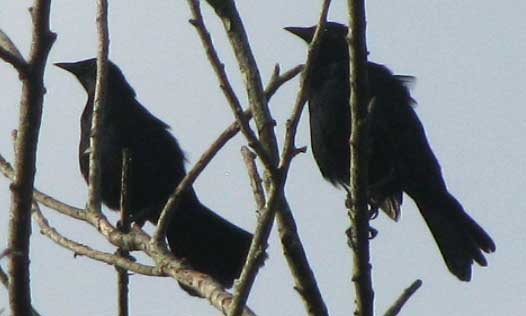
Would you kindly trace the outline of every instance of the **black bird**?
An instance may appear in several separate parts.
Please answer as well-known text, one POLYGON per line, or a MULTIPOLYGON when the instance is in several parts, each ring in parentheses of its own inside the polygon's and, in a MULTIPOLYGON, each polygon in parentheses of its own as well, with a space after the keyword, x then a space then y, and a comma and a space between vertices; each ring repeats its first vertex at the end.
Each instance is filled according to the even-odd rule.
MULTIPOLYGON (((123 149, 128 149, 131 159, 130 171, 131 183, 129 190, 129 209, 132 220, 141 225, 147 220, 155 224, 168 198, 185 175, 185 157, 177 141, 168 130, 169 126, 154 116, 137 101, 134 89, 129 85, 120 69, 110 61, 108 65, 107 91, 103 117, 101 148, 101 190, 102 200, 110 209, 118 210, 121 188, 121 165, 123 149)), ((227 221, 202 204, 197 197, 192 187, 184 195, 167 230, 168 243, 174 255, 185 260, 196 270, 210 275, 226 287, 231 287, 234 279, 239 276, 247 255, 252 238, 251 234, 227 221)), ((96 79, 96 58, 70 63, 56 63, 57 66, 75 75, 88 94, 88 99, 81 118, 81 134, 79 148, 79 159, 80 169, 87 183, 89 168, 89 140, 96 79)), ((190 289, 182 287, 191 294, 196 295, 190 289)))
MULTIPOLYGON (((461 280, 468 282, 471 278, 471 266, 474 261, 483 266, 488 265, 482 251, 489 253, 495 251, 495 244, 489 235, 466 213, 461 205, 448 191, 442 175, 440 166, 427 140, 424 129, 412 106, 414 102, 406 85, 409 77, 393 75, 391 71, 382 65, 371 62, 367 64, 370 97, 375 99, 369 118, 370 129, 369 168, 369 194, 370 204, 378 206, 396 221, 399 216, 403 191, 415 201, 435 240, 450 271, 461 280)), ((348 140, 350 135, 351 126, 349 104, 350 87, 349 82, 349 57, 346 39, 347 27, 338 23, 328 22, 323 32, 318 55, 313 62, 312 74, 307 86, 309 106, 311 139, 313 154, 323 177, 335 185, 347 188, 349 183, 349 166, 350 152, 348 140)), ((314 27, 290 27, 284 28, 310 44, 315 31, 314 27)))

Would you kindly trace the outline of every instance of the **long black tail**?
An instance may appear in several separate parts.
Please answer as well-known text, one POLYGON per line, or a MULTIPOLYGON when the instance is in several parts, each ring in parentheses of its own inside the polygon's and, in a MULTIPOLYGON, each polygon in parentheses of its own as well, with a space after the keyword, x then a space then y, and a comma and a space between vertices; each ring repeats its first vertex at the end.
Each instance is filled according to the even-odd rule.
POLYGON ((471 266, 475 260, 480 266, 486 266, 487 262, 481 251, 488 253, 495 251, 495 244, 491 238, 464 210, 460 203, 447 191, 433 192, 433 194, 415 199, 419 209, 440 249, 443 257, 449 270, 462 281, 469 281, 471 278, 471 266))
MULTIPOLYGON (((240 274, 248 253, 252 238, 251 234, 224 219, 196 200, 193 206, 178 209, 175 214, 170 226, 167 231, 167 238, 169 246, 175 256, 185 260, 195 269, 211 276, 225 287, 230 288, 235 280, 240 274)), ((190 295, 197 295, 193 291, 181 285, 190 295)))

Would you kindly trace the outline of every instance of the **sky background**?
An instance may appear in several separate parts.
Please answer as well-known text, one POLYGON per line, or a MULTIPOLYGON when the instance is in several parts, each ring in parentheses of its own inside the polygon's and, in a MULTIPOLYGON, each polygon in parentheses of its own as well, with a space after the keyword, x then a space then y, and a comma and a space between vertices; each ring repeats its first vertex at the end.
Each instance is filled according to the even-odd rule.
MULTIPOLYGON (((526 50, 526 3, 518 1, 458 1, 376 0, 367 2, 367 37, 370 60, 385 64, 397 74, 414 75, 418 80, 411 93, 418 102, 417 112, 424 125, 431 144, 441 163, 450 191, 461 201, 465 208, 493 237, 497 245, 497 252, 488 256, 489 268, 475 267, 471 283, 462 283, 449 274, 432 237, 412 201, 406 197, 401 222, 395 224, 382 215, 371 224, 380 232, 372 242, 372 258, 377 314, 381 315, 412 281, 420 277, 425 284, 403 309, 403 315, 523 315, 526 304, 525 241, 526 208, 524 155, 526 62, 523 55, 526 50)), ((169 124, 188 157, 190 167, 233 118, 204 54, 195 30, 188 22, 191 14, 185 1, 134 1, 110 0, 110 58, 119 65, 146 107, 169 124)), ((87 96, 72 75, 50 65, 55 62, 74 61, 96 56, 95 1, 60 1, 52 3, 51 25, 58 38, 50 54, 45 79, 47 90, 39 145, 36 186, 65 202, 82 208, 86 199, 86 186, 78 170, 77 155, 80 116, 87 96)), ((349 224, 344 205, 344 194, 323 180, 309 151, 293 160, 286 189, 308 257, 331 315, 350 315, 353 309, 353 287, 351 281, 351 255, 344 232, 349 224)), ((34 306, 44 315, 116 315, 116 273, 112 267, 74 255, 42 236, 34 225, 31 253, 32 290, 34 306)), ((321 3, 313 0, 261 1, 237 1, 264 81, 268 81, 275 62, 287 69, 305 61, 306 47, 301 40, 282 30, 286 26, 310 26, 317 21, 321 3)), ((239 150, 245 141, 239 135, 224 148, 194 185, 201 200, 226 218, 251 231, 255 228, 255 206, 239 150)), ((270 239, 269 258, 259 275, 249 300, 249 306, 260 315, 306 315, 296 292, 275 231, 270 239)), ((131 279, 131 315, 218 315, 217 311, 204 300, 190 297, 171 279, 151 278, 135 275, 131 279)), ((17 127, 20 84, 12 68, 0 61, 0 152, 12 161, 11 130, 17 127)), ((28 10, 31 1, 1 0, 0 5, 0 28, 10 36, 26 57, 29 52, 31 23, 28 10)), ((56 228, 66 236, 106 251, 114 250, 93 228, 46 209, 45 214, 56 228)), ((208 5, 202 3, 205 17, 235 89, 246 105, 244 88, 222 27, 208 5)), ((282 88, 271 101, 271 108, 277 123, 276 131, 282 146, 285 123, 290 114, 298 87, 298 79, 282 88)), ((6 248, 9 204, 8 180, 0 178, 0 248, 6 248)), ((334 1, 330 14, 331 21, 347 21, 347 1, 334 1)), ((297 138, 298 145, 310 145, 308 130, 308 113, 304 113, 297 138)), ((0 308, 8 307, 6 290, 0 288, 0 308)))

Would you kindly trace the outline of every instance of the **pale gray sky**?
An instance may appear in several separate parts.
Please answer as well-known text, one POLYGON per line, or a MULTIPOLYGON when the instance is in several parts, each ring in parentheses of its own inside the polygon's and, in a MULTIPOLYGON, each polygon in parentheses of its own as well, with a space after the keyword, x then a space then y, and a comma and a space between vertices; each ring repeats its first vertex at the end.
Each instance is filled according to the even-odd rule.
MULTIPOLYGON (((433 148, 441 163, 450 189, 468 211, 493 237, 497 245, 497 253, 488 256, 489 268, 475 267, 472 283, 462 283, 449 274, 432 238, 412 201, 405 199, 401 223, 394 224, 382 216, 371 224, 380 231, 372 247, 377 314, 381 314, 413 279, 422 278, 424 285, 404 309, 404 315, 523 315, 526 295, 524 211, 526 207, 523 135, 525 130, 526 37, 525 4, 519 1, 437 1, 398 0, 394 1, 369 1, 368 6, 368 46, 371 60, 385 64, 398 74, 414 75, 419 79, 412 93, 418 103, 417 112, 423 123, 433 148)), ((191 17, 185 1, 134 1, 110 0, 111 57, 122 69, 144 105, 169 124, 186 152, 191 165, 232 119, 194 30, 187 21, 191 17)), ((287 186, 287 192, 306 250, 332 316, 349 315, 353 307, 350 255, 344 234, 348 221, 343 204, 344 194, 323 181, 309 152, 295 158, 287 186)), ((114 315, 116 311, 116 284, 114 268, 83 258, 77 258, 39 234, 35 226, 32 242, 32 289, 34 306, 46 315, 114 315)), ((77 167, 78 121, 87 96, 72 76, 49 64, 46 74, 47 92, 39 147, 37 187, 71 204, 83 206, 87 189, 77 167)), ((238 1, 264 80, 269 78, 273 65, 278 61, 284 70, 304 61, 307 47, 299 40, 281 29, 285 26, 313 25, 317 20, 320 2, 311 0, 277 1, 247 1, 238 1)), ((207 205, 232 221, 252 231, 255 225, 254 205, 239 150, 244 140, 239 135, 218 156, 197 181, 196 188, 201 199, 207 205)), ((95 55, 94 1, 53 1, 51 25, 58 37, 49 57, 49 63, 84 59, 95 55)), ((132 276, 131 281, 131 315, 218 315, 205 300, 188 297, 173 280, 132 276)), ((270 257, 257 280, 248 304, 260 315, 304 315, 305 311, 295 291, 274 232, 269 249, 270 257)), ((11 130, 17 126, 20 85, 14 70, 0 61, 0 152, 12 160, 11 130)), ((29 1, 3 0, 0 6, 0 28, 9 34, 26 57, 30 41, 29 1)), ((108 251, 114 250, 89 227, 45 210, 52 224, 67 236, 108 251)), ((208 24, 237 91, 244 97, 243 87, 221 26, 207 5, 203 4, 208 24)), ((290 83, 276 95, 271 104, 280 140, 297 91, 297 80, 290 83)), ((0 249, 6 246, 9 200, 8 181, 0 178, 0 249)), ((334 1, 330 15, 332 20, 346 22, 346 1, 334 1)), ((297 138, 300 145, 310 145, 306 112, 297 138)), ((0 307, 7 307, 6 291, 0 288, 0 307)))

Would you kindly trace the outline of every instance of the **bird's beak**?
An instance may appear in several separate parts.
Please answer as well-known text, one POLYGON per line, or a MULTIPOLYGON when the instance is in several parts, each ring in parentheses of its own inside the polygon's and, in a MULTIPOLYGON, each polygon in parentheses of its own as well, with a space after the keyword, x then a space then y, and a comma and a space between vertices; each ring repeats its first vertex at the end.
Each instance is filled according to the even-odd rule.
POLYGON ((54 65, 67 71, 71 73, 75 74, 76 63, 55 63, 54 65))
POLYGON ((301 38, 307 42, 308 44, 312 41, 314 34, 315 29, 311 27, 285 27, 284 29, 289 32, 301 38))

